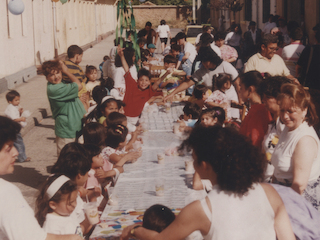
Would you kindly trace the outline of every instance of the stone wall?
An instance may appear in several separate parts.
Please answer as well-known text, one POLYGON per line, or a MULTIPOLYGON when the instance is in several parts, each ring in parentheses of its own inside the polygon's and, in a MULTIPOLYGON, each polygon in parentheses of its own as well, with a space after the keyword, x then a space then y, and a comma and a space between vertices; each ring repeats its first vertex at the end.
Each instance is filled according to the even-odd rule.
POLYGON ((152 23, 153 27, 159 26, 161 20, 164 19, 170 27, 174 27, 181 28, 185 27, 188 18, 190 19, 192 16, 192 6, 183 6, 161 5, 140 5, 136 6, 133 6, 133 10, 136 22, 137 28, 143 28, 148 20, 152 23))

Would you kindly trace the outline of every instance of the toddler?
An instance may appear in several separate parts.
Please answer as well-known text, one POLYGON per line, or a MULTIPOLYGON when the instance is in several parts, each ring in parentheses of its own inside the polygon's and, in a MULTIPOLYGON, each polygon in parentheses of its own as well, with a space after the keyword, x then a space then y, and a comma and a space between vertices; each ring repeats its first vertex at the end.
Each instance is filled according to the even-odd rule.
POLYGON ((106 146, 102 151, 102 155, 104 159, 118 166, 122 166, 127 162, 133 162, 137 160, 142 154, 141 150, 129 152, 130 153, 126 153, 123 151, 126 144, 126 137, 128 133, 128 129, 124 125, 120 124, 116 125, 113 125, 108 127, 107 131, 106 146))
POLYGON ((100 80, 101 79, 103 79, 103 74, 104 76, 103 71, 103 65, 106 61, 110 59, 110 57, 106 55, 103 57, 103 63, 102 61, 99 65, 99 69, 101 72, 100 80))
POLYGON ((77 185, 73 182, 67 177, 61 174, 59 175, 54 175, 49 177, 44 184, 36 200, 36 217, 40 226, 48 233, 61 235, 62 234, 77 234, 83 236, 81 227, 75 218, 71 216, 72 213, 76 207, 77 203, 76 201, 77 195, 77 185))
POLYGON ((99 85, 100 85, 100 81, 97 80, 97 69, 95 66, 91 65, 87 65, 86 68, 86 75, 87 79, 86 86, 87 91, 89 94, 89 103, 91 107, 97 103, 93 100, 92 94, 93 88, 99 85))
POLYGON ((87 153, 83 146, 78 143, 74 142, 68 144, 64 146, 57 161, 52 168, 51 171, 52 174, 62 174, 69 178, 76 183, 78 189, 77 200, 76 198, 77 205, 75 209, 71 215, 75 217, 80 225, 82 229, 83 234, 87 234, 93 226, 89 222, 84 212, 84 203, 82 199, 87 195, 87 192, 83 186, 84 186, 88 178, 88 173, 91 168, 91 159, 87 158, 87 153))
MULTIPOLYGON (((5 115, 10 118, 16 122, 20 123, 22 127, 26 126, 26 118, 23 113, 23 109, 19 106, 20 102, 20 95, 17 91, 13 90, 10 90, 6 95, 6 99, 9 104, 5 110, 5 115)), ((15 141, 14 140, 14 145, 16 149, 17 149, 19 153, 17 161, 20 162, 30 162, 31 158, 26 156, 25 149, 25 147, 21 133, 19 132, 15 141)))
POLYGON ((212 91, 206 86, 202 84, 199 84, 195 86, 194 89, 192 96, 187 100, 192 103, 196 103, 201 109, 205 109, 206 107, 204 104, 204 103, 212 93, 212 91))
POLYGON ((227 114, 226 115, 227 119, 231 119, 230 106, 230 102, 231 102, 227 97, 226 93, 224 92, 229 89, 230 89, 232 83, 231 76, 231 75, 223 73, 222 73, 215 75, 213 78, 214 85, 215 87, 215 91, 206 99, 205 104, 208 108, 212 107, 217 106, 224 108, 227 114))
POLYGON ((200 118, 200 123, 201 125, 206 127, 213 126, 217 124, 223 126, 225 119, 225 112, 223 108, 219 107, 214 107, 210 109, 206 109, 202 111, 199 120, 200 118))
POLYGON ((153 230, 159 233, 161 232, 172 223, 175 219, 175 214, 167 207, 163 205, 157 204, 150 207, 145 211, 143 219, 143 223, 142 226, 147 229, 152 230, 153 230))
POLYGON ((184 106, 183 110, 184 114, 183 115, 183 120, 178 120, 178 121, 180 124, 179 130, 182 132, 190 132, 195 125, 199 117, 201 110, 199 106, 195 103, 188 103, 184 106))

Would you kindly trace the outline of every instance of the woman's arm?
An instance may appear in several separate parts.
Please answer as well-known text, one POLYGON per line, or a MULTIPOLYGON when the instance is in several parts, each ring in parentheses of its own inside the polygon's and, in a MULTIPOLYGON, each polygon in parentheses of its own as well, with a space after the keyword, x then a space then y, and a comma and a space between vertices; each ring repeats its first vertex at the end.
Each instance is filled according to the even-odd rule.
MULTIPOLYGON (((200 201, 195 201, 190 204, 184 208, 182 210, 173 222, 165 229, 160 233, 153 231, 140 227, 135 229, 135 237, 142 240, 152 239, 153 240, 157 240, 164 239, 162 240, 184 239, 194 231, 199 229, 205 236, 209 231, 211 225, 210 221, 203 210, 200 201)), ((132 237, 130 232, 135 225, 131 225, 123 230, 122 234, 120 239, 126 240, 132 237)))
POLYGON ((276 234, 278 240, 294 240, 296 239, 292 229, 289 217, 287 213, 283 202, 281 198, 275 189, 270 185, 265 183, 260 183, 263 188, 266 194, 270 204, 274 211, 275 215, 274 222, 274 226, 276 234))
POLYGON ((316 141, 310 136, 305 136, 301 138, 297 144, 292 157, 293 171, 293 182, 291 186, 291 188, 295 191, 300 194, 302 194, 306 187, 307 186, 311 171, 312 165, 313 162, 316 156, 317 156, 318 148, 316 141))
POLYGON ((193 85, 194 85, 194 82, 191 80, 181 83, 177 88, 176 87, 174 91, 164 98, 164 101, 166 101, 174 96, 175 94, 187 89, 193 85))

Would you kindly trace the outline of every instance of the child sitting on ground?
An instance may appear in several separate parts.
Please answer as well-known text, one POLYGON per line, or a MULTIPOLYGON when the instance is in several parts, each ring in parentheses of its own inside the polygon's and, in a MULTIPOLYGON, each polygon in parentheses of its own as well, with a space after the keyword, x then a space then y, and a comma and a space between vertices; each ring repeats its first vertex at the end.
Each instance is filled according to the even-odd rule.
POLYGON ((87 218, 84 212, 84 203, 82 199, 86 197, 87 192, 83 186, 86 182, 88 178, 88 173, 91 168, 91 159, 88 158, 86 151, 81 144, 74 142, 68 144, 64 146, 57 161, 52 168, 51 171, 52 174, 62 174, 69 178, 76 183, 78 189, 77 200, 76 198, 77 205, 71 215, 71 216, 75 217, 80 225, 84 234, 88 233, 92 227, 87 218))
POLYGON ((181 82, 182 82, 181 77, 186 75, 186 73, 182 70, 176 70, 177 59, 174 57, 170 55, 168 55, 164 57, 164 71, 163 69, 159 77, 161 78, 167 71, 168 71, 172 72, 168 74, 162 81, 159 85, 159 88, 163 89, 164 87, 168 92, 169 95, 175 88, 179 86, 181 82))
POLYGON ((82 119, 86 111, 78 96, 78 91, 82 90, 83 84, 72 74, 71 74, 66 66, 63 62, 53 61, 48 61, 43 63, 42 70, 48 82, 47 87, 47 93, 52 113, 52 116, 55 120, 55 131, 58 157, 63 146, 70 142, 74 142, 76 137, 79 137, 82 126, 82 119), (72 83, 65 83, 62 79, 62 72, 69 77, 72 83))
MULTIPOLYGON (((23 109, 19 106, 20 102, 20 95, 17 91, 13 90, 10 90, 6 95, 6 99, 9 104, 5 110, 5 115, 10 118, 16 122, 20 123, 22 127, 26 126, 26 117, 23 116, 23 109)), ((17 150, 18 150, 19 154, 17 160, 17 162, 30 162, 31 158, 26 156, 25 149, 25 147, 21 133, 22 132, 19 132, 15 141, 14 140, 14 145, 17 150)))
POLYGON ((147 229, 152 230, 153 230, 159 233, 161 232, 172 223, 175 219, 175 214, 167 207, 163 205, 157 204, 148 208, 144 213, 142 226, 147 229))
POLYGON ((125 113, 129 122, 135 125, 137 123, 139 115, 140 115, 146 102, 152 97, 156 95, 156 90, 161 80, 161 77, 154 83, 152 87, 150 85, 150 72, 143 68, 139 70, 138 75, 138 81, 136 82, 132 77, 129 71, 129 67, 124 56, 123 51, 119 45, 118 48, 118 54, 121 59, 122 65, 125 71, 125 77, 126 89, 129 91, 126 91, 123 102, 127 105, 124 107, 125 113))
MULTIPOLYGON (((88 110, 89 106, 89 101, 87 91, 85 84, 87 80, 85 74, 82 69, 79 65, 81 63, 83 55, 83 51, 79 46, 75 45, 71 45, 67 50, 67 55, 69 60, 64 61, 65 64, 69 70, 69 72, 75 76, 80 82, 82 86, 81 90, 79 87, 79 91, 78 95, 80 99, 83 104, 86 111, 88 110)), ((63 72, 63 80, 67 82, 68 82, 72 81, 68 75, 63 72)))
POLYGON ((183 110, 184 114, 183 115, 183 120, 178 120, 178 121, 180 124, 179 131, 183 132, 187 132, 187 133, 191 132, 191 131, 195 125, 199 117, 201 110, 201 108, 195 103, 188 103, 184 106, 183 110))
POLYGON ((40 226, 44 228, 47 233, 63 235, 61 234, 77 234, 83 236, 82 230, 79 224, 75 218, 71 216, 76 206, 76 200, 78 191, 77 189, 77 185, 67 177, 61 174, 59 175, 54 175, 49 177, 46 181, 41 189, 39 194, 36 200, 36 217, 40 226))
POLYGON ((89 92, 89 102, 90 106, 92 106, 96 104, 96 103, 93 99, 92 95, 92 91, 96 86, 100 85, 100 81, 97 80, 97 69, 95 66, 91 65, 87 65, 86 68, 86 75, 87 79, 86 86, 87 92, 89 92))

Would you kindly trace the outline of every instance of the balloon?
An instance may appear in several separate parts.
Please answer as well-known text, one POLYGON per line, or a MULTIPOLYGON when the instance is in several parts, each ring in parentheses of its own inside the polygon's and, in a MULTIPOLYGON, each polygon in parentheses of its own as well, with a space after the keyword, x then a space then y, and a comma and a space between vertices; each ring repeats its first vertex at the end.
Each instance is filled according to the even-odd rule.
POLYGON ((23 2, 21 1, 23 0, 11 0, 8 4, 8 8, 11 13, 15 15, 19 15, 24 11, 25 7, 23 2))
POLYGON ((51 0, 54 2, 58 2, 60 0, 51 0))
POLYGON ((61 3, 64 4, 69 0, 60 0, 61 3))

